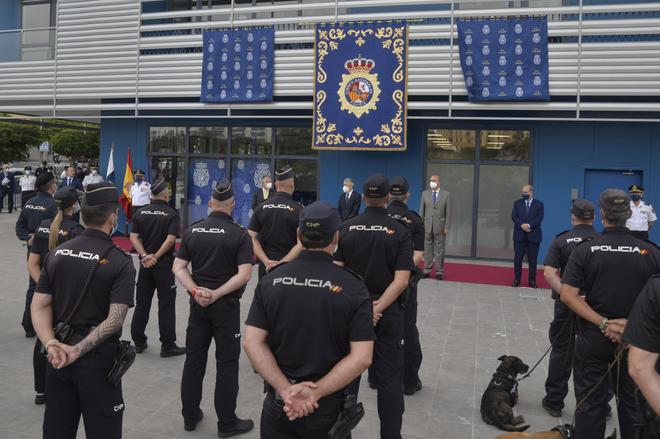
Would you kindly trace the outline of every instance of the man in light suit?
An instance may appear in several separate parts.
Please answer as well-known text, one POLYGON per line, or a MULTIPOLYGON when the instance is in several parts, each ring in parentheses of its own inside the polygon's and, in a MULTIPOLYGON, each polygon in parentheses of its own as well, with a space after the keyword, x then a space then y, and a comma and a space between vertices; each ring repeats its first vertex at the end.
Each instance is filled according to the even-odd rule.
POLYGON ((422 193, 420 208, 420 216, 424 219, 425 234, 424 257, 424 276, 429 278, 434 260, 436 269, 436 280, 442 280, 444 273, 445 239, 449 232, 451 217, 451 210, 450 193, 440 187, 440 179, 438 175, 434 175, 430 177, 429 188, 422 193))
POLYGON ((514 202, 512 213, 512 220, 514 223, 514 232, 513 236, 514 244, 514 272, 515 278, 513 284, 514 288, 520 286, 522 271, 522 262, 525 255, 527 255, 529 272, 529 285, 532 289, 537 287, 536 278, 536 274, 537 258, 542 237, 541 225, 544 214, 544 205, 541 201, 534 198, 534 188, 530 185, 524 185, 522 189, 521 199, 514 202))
POLYGON ((343 183, 342 194, 340 194, 338 201, 338 208, 342 222, 355 217, 359 214, 361 203, 361 196, 358 192, 354 191, 354 181, 350 178, 345 178, 343 183))

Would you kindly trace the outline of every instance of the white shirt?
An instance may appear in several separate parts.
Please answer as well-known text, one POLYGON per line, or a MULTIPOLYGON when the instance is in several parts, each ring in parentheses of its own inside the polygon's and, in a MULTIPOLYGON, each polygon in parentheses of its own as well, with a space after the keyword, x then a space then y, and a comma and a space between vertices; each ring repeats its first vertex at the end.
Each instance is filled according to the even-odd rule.
POLYGON ((130 187, 131 202, 132 206, 139 207, 147 205, 151 202, 150 197, 150 184, 144 181, 141 184, 135 183, 130 187))
POLYGON ((83 189, 84 188, 85 188, 90 184, 95 184, 104 182, 104 178, 100 174, 92 175, 94 174, 90 174, 86 176, 85 176, 82 182, 83 189))
POLYGON ((25 175, 20 178, 19 183, 20 186, 22 191, 35 191, 36 176, 32 175, 28 176, 29 175, 25 175))
POLYGON ((632 231, 648 231, 649 227, 649 222, 653 222, 657 220, 657 217, 654 210, 651 205, 641 200, 638 206, 632 201, 630 202, 632 213, 631 217, 627 220, 626 225, 627 228, 632 231))

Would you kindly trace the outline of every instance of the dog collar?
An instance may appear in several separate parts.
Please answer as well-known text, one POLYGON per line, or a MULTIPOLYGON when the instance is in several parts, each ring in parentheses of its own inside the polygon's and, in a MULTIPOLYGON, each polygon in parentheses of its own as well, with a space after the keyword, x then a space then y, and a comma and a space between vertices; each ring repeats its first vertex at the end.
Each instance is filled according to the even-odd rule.
POLYGON ((574 430, 573 432, 573 427, 569 425, 561 425, 552 429, 551 431, 555 431, 560 433, 563 439, 575 439, 574 430))

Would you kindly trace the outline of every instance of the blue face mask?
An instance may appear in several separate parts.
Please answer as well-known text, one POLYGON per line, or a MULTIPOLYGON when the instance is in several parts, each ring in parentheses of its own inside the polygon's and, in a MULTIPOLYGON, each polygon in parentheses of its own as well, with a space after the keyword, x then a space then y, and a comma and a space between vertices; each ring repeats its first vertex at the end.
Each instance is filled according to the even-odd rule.
POLYGON ((527 200, 529 200, 530 196, 530 194, 525 194, 527 193, 521 195, 522 199, 526 201, 527 200))
POLYGON ((632 194, 631 197, 632 201, 640 201, 642 198, 642 196, 638 194, 632 194))
POLYGON ((141 177, 136 177, 135 180, 136 183, 140 184, 143 180, 141 177))

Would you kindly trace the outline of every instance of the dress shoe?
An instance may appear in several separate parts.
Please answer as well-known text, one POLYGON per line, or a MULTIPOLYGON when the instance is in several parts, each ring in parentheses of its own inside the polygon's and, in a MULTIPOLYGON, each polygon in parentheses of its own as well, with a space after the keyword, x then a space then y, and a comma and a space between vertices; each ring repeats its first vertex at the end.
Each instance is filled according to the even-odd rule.
POLYGON ((45 404, 46 399, 45 394, 41 393, 37 393, 34 401, 35 405, 41 405, 45 404))
POLYGON ((135 352, 139 354, 143 353, 148 347, 148 344, 145 342, 144 344, 140 344, 136 343, 135 346, 135 352))
POLYGON ((441 274, 437 274, 436 276, 436 280, 441 281, 439 280, 443 280, 443 275, 441 274))
POLYGON ((184 419, 184 430, 187 431, 194 431, 199 423, 203 418, 204 415, 202 410, 200 408, 199 411, 198 416, 195 420, 189 421, 184 419))
POLYGON ((25 333, 25 337, 28 338, 33 338, 37 335, 36 334, 34 330, 26 330, 25 333))
POLYGON ((248 432, 254 428, 254 424, 252 420, 248 419, 246 420, 238 419, 233 426, 221 428, 218 429, 218 437, 223 438, 231 437, 237 435, 243 434, 248 432))
POLYGON ((558 409, 553 407, 548 404, 545 398, 543 398, 542 401, 542 408, 547 411, 550 415, 551 416, 557 418, 562 416, 562 409, 560 408, 558 409))
POLYGON ((426 279, 430 278, 431 276, 431 272, 424 272, 423 274, 423 278, 426 279))
POLYGON ((536 281, 529 281, 529 287, 532 288, 536 289, 537 288, 537 284, 536 281))
POLYGON ((414 395, 414 394, 422 389, 422 385, 421 381, 418 380, 414 387, 410 388, 408 388, 404 387, 404 394, 409 396, 414 395))
POLYGON ((518 280, 514 280, 512 284, 512 287, 519 287, 520 285, 520 281, 518 280))
POLYGON ((160 353, 160 358, 164 358, 182 355, 186 353, 186 348, 184 347, 180 347, 175 344, 171 345, 173 346, 166 347, 162 347, 160 353))

